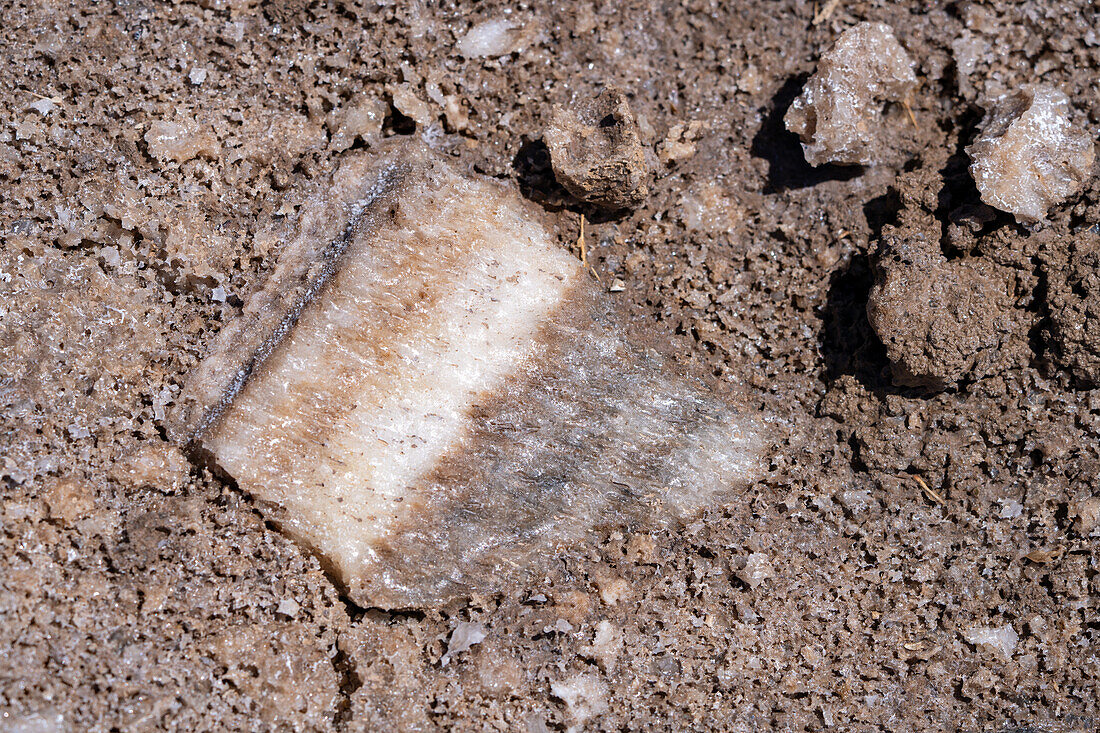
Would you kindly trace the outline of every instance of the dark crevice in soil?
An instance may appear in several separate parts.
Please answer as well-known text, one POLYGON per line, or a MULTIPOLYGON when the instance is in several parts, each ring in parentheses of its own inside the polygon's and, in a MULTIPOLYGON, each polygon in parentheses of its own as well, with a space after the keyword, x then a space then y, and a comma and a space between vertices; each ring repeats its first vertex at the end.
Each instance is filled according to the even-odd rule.
POLYGON ((352 696, 362 687, 363 683, 357 672, 357 666, 353 658, 342 650, 338 650, 332 660, 333 667, 340 679, 340 696, 333 721, 334 727, 338 730, 346 730, 353 717, 352 696))
POLYGON ((844 270, 839 270, 832 275, 826 301, 821 314, 823 324, 819 338, 819 346, 825 365, 825 377, 830 382, 846 374, 853 376, 862 384, 873 391, 896 392, 889 375, 889 366, 885 348, 874 333, 867 319, 866 306, 873 279, 869 256, 857 254, 844 270))

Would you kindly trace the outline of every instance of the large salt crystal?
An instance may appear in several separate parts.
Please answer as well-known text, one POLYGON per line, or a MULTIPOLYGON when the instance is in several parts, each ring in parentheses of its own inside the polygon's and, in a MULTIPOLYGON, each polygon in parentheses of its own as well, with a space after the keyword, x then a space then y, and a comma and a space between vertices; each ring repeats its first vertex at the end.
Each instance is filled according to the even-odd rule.
POLYGON ((882 130, 884 105, 888 102, 904 102, 917 84, 913 60, 897 40, 889 26, 881 23, 863 22, 845 31, 837 40, 831 50, 822 55, 816 71, 807 82, 801 95, 794 100, 784 119, 787 129, 799 135, 807 162, 815 166, 827 163, 858 164, 870 165, 884 162, 891 152, 882 130))
POLYGON ((1088 176, 1095 157, 1094 144, 1089 134, 1071 124, 1069 98, 1061 91, 1044 84, 1011 92, 996 99, 987 111, 979 137, 966 150, 972 161, 970 171, 984 202, 1014 215, 1018 222, 1033 223, 1043 221, 1050 207, 1065 200, 1079 189, 1088 176))
POLYGON ((432 606, 469 594, 503 590, 525 574, 543 571, 563 549, 594 540, 601 525, 658 524, 680 520, 758 476, 763 439, 758 421, 626 340, 606 298, 576 258, 558 246, 539 210, 499 181, 460 174, 450 163, 421 147, 404 146, 377 157, 349 155, 330 182, 314 191, 302 208, 297 236, 286 245, 269 283, 248 301, 241 318, 225 327, 176 405, 171 431, 203 453, 255 498, 266 517, 318 556, 355 602, 380 607, 432 606))

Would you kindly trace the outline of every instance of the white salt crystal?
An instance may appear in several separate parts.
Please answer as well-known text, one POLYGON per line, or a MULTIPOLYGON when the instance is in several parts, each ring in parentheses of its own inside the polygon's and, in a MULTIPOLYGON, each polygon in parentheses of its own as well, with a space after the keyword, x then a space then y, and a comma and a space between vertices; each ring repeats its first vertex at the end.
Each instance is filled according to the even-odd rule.
POLYGON ((974 627, 962 633, 967 642, 976 646, 986 651, 1000 654, 1006 662, 1010 660, 1017 644, 1019 636, 1009 623, 999 627, 974 627))
POLYGON ((57 108, 56 104, 52 99, 42 98, 27 106, 28 108, 33 110, 44 116, 46 116, 57 108))
POLYGON ((190 70, 188 77, 190 81, 193 85, 201 85, 206 80, 208 71, 204 68, 199 68, 197 67, 190 70))
POLYGON ((448 644, 448 649, 441 659, 441 665, 446 667, 453 655, 467 651, 473 646, 482 642, 487 637, 487 628, 482 624, 474 622, 459 622, 452 632, 448 644))
POLYGON ((506 55, 515 50, 517 40, 516 25, 512 19, 501 18, 488 20, 474 25, 467 32, 456 44, 456 50, 462 55, 468 58, 497 57, 506 55))
POLYGON ((999 97, 990 104, 979 137, 966 150, 972 161, 970 170, 984 203, 1010 213, 1021 223, 1043 222, 1050 207, 1065 200, 1077 191, 1088 177, 1096 153, 1091 136, 1071 123, 1069 99, 1063 92, 1044 84, 1017 90, 999 97))
POLYGON ((607 711, 608 707, 608 687, 597 675, 583 673, 574 675, 564 680, 551 683, 551 694, 566 703, 566 710, 576 730, 590 719, 607 711))
POLYGON ((300 605, 292 598, 285 598, 280 601, 276 609, 276 612, 291 618, 296 617, 300 609, 300 605))
POLYGON ((768 556, 762 553, 753 553, 748 556, 745 566, 741 570, 736 573, 737 577, 754 589, 761 585, 765 580, 774 576, 774 569, 768 556))

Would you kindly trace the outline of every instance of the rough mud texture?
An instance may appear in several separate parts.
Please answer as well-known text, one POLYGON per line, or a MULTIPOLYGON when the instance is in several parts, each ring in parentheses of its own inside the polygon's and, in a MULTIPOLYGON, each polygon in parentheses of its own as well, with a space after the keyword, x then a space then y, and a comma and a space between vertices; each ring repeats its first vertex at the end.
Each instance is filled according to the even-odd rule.
POLYGON ((979 136, 966 150, 972 161, 970 169, 983 200, 990 205, 1013 214, 1018 222, 1033 223, 1043 221, 1050 206, 1060 203, 1079 190, 1084 180, 1090 175, 1095 156, 1093 136, 1073 123, 1069 99, 1062 91, 1042 84, 1011 92, 989 103, 979 136))
POLYGON ((881 23, 863 22, 843 32, 830 50, 823 54, 814 72, 784 118, 787 129, 800 137, 807 162, 815 166, 827 163, 874 165, 897 156, 886 145, 888 139, 878 130, 886 121, 882 108, 889 102, 907 102, 917 84, 913 60, 898 41, 890 27, 881 23))
POLYGON ((501 4, 210 3, 7 5, 3 17, 0 105, 0 457, 0 728, 71 730, 522 730, 604 729, 1094 731, 1100 718, 1096 477, 1100 471, 1100 401, 1087 333, 1065 325, 1095 322, 1088 250, 1100 215, 1100 182, 1094 169, 1075 195, 1051 208, 1035 233, 981 202, 964 149, 978 136, 983 102, 1041 79, 1074 101, 1084 130, 1100 127, 1098 11, 1088 2, 861 3, 747 2, 501 4), (747 392, 783 426, 764 479, 682 529, 630 525, 607 531, 585 551, 560 555, 542 577, 475 603, 408 615, 345 604, 316 560, 263 521, 239 488, 173 455, 166 436, 182 383, 269 275, 298 221, 296 190, 331 173, 343 150, 371 152, 374 139, 418 134, 487 175, 517 180, 535 201, 567 201, 548 213, 558 239, 578 253, 579 216, 557 185, 542 140, 555 104, 593 98, 612 85, 628 91, 645 153, 656 157, 649 194, 636 211, 586 225, 586 258, 636 329, 673 358, 747 392), (899 388, 867 313, 876 252, 890 233, 925 232, 946 260, 933 274, 969 283, 963 262, 1014 280, 998 366, 941 390, 899 388), (877 130, 884 148, 906 152, 899 169, 811 167, 782 118, 839 33, 863 21, 888 23, 915 61, 914 126, 895 104, 877 130))
POLYGON ((1100 235, 1094 227, 1078 233, 1062 246, 1049 253, 1043 267, 1047 280, 1047 304, 1050 314, 1049 336, 1055 360, 1088 387, 1100 387, 1100 235))
POLYGON ((639 139, 637 124, 622 90, 613 88, 604 91, 596 99, 566 106, 556 106, 545 134, 545 142, 549 150, 554 172, 559 183, 580 200, 613 210, 618 210, 637 206, 648 194, 646 180, 648 176, 647 160, 639 139))
POLYGON ((868 298, 867 313, 870 325, 885 347, 895 385, 941 389, 954 385, 964 378, 978 378, 997 373, 1006 366, 1004 355, 1010 341, 1026 333, 1026 319, 1013 308, 1018 298, 1016 272, 981 256, 948 260, 940 248, 938 223, 929 211, 903 210, 899 226, 886 226, 874 257, 875 281, 868 298))

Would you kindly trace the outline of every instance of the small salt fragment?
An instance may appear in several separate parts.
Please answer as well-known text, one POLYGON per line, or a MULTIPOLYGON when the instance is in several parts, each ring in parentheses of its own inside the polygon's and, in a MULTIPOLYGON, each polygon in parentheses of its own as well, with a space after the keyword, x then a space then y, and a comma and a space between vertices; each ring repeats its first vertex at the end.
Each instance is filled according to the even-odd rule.
POLYGON ((993 101, 988 108, 978 138, 965 150, 972 160, 970 171, 984 202, 1012 214, 1021 223, 1043 222, 1050 207, 1064 201, 1079 190, 1088 176, 1096 155, 1091 135, 1071 124, 1069 98, 1059 90, 1042 84, 1008 93, 993 101))
POLYGON ((473 646, 479 644, 487 637, 488 631, 484 625, 476 622, 459 622, 453 630, 449 639, 447 651, 440 660, 442 666, 446 666, 454 656, 469 650, 473 646))
POLYGON ((435 119, 431 109, 427 103, 419 97, 409 84, 400 84, 389 87, 394 106, 397 110, 417 123, 418 126, 426 127, 435 119))
POLYGON ((686 124, 680 122, 672 126, 665 138, 658 147, 657 153, 660 161, 664 164, 670 166, 688 160, 694 156, 697 151, 696 143, 707 126, 705 122, 697 120, 693 120, 686 124))
POLYGON ((1006 519, 1012 519, 1021 516, 1023 509, 1023 505, 1015 500, 1002 500, 1002 508, 1000 513, 1000 517, 1006 519))
POLYGON ((544 632, 547 633, 555 632, 565 634, 570 632, 574 629, 573 625, 564 619, 558 619, 555 623, 544 628, 544 632))
POLYGON ((66 523, 70 523, 84 516, 94 508, 94 490, 84 479, 72 476, 53 479, 49 482, 44 494, 44 498, 50 518, 61 520, 66 523))
POLYGON ((615 278, 611 283, 608 290, 613 293, 618 292, 622 292, 625 288, 625 284, 623 280, 619 278, 615 278))
POLYGON ((500 57, 511 53, 516 50, 524 35, 518 30, 516 22, 510 18, 485 20, 472 26, 457 42, 455 48, 460 54, 468 58, 500 57))
POLYGON ((87 427, 75 423, 68 426, 66 429, 71 439, 77 440, 88 437, 92 434, 87 427))
POLYGON ((619 651, 623 644, 622 633, 608 620, 604 619, 597 624, 593 640, 591 644, 584 647, 581 652, 594 659, 603 671, 608 671, 614 668, 618 658, 619 651))
POLYGON ((143 447, 123 457, 112 466, 108 473, 109 477, 130 489, 153 487, 170 493, 177 491, 182 487, 190 472, 190 463, 175 446, 164 443, 155 443, 143 447))
POLYGON ((381 135, 382 127, 387 111, 387 106, 381 100, 370 97, 364 97, 353 102, 336 114, 335 123, 330 122, 330 129, 335 128, 332 135, 332 148, 338 152, 348 149, 358 140, 372 145, 381 135))
POLYGON ((292 598, 284 598, 279 603, 276 609, 276 613, 292 618, 296 617, 300 609, 300 605, 292 598))
POLYGON ((606 683, 595 674, 580 673, 563 680, 551 683, 551 694, 565 703, 567 715, 572 726, 570 730, 580 730, 587 721, 608 711, 608 688, 606 683))
POLYGON ((196 86, 201 85, 206 80, 208 72, 205 68, 196 67, 191 69, 188 75, 189 81, 196 86))
POLYGON ((1083 535, 1089 535, 1100 523, 1100 497, 1090 497, 1071 505, 1070 514, 1074 519, 1074 530, 1083 535))
POLYGON ((1018 641, 1018 635, 1009 623, 999 627, 974 627, 962 633, 967 642, 986 651, 999 654, 1006 661, 1010 661, 1018 641))
POLYGON ((787 129, 799 136, 807 162, 815 166, 828 163, 873 165, 886 162, 892 152, 882 131, 883 107, 886 102, 904 102, 917 85, 913 60, 897 40, 891 28, 883 23, 863 22, 845 31, 821 58, 816 71, 807 82, 801 95, 793 102, 784 119, 787 129))
POLYGON ((757 588, 767 579, 774 577, 774 570, 769 557, 762 553, 752 553, 747 557, 744 567, 736 572, 737 577, 753 589, 757 588))
POLYGON ((57 104, 52 99, 46 98, 41 98, 27 106, 28 108, 33 110, 44 116, 46 116, 57 108, 57 104))
POLYGON ((223 286, 219 285, 211 289, 211 299, 215 302, 225 302, 227 298, 227 294, 223 286))
POLYGON ((211 131, 200 129, 195 125, 161 121, 154 121, 150 126, 144 137, 151 156, 162 161, 172 161, 182 163, 200 156, 211 158, 216 157, 220 151, 220 145, 211 131))

